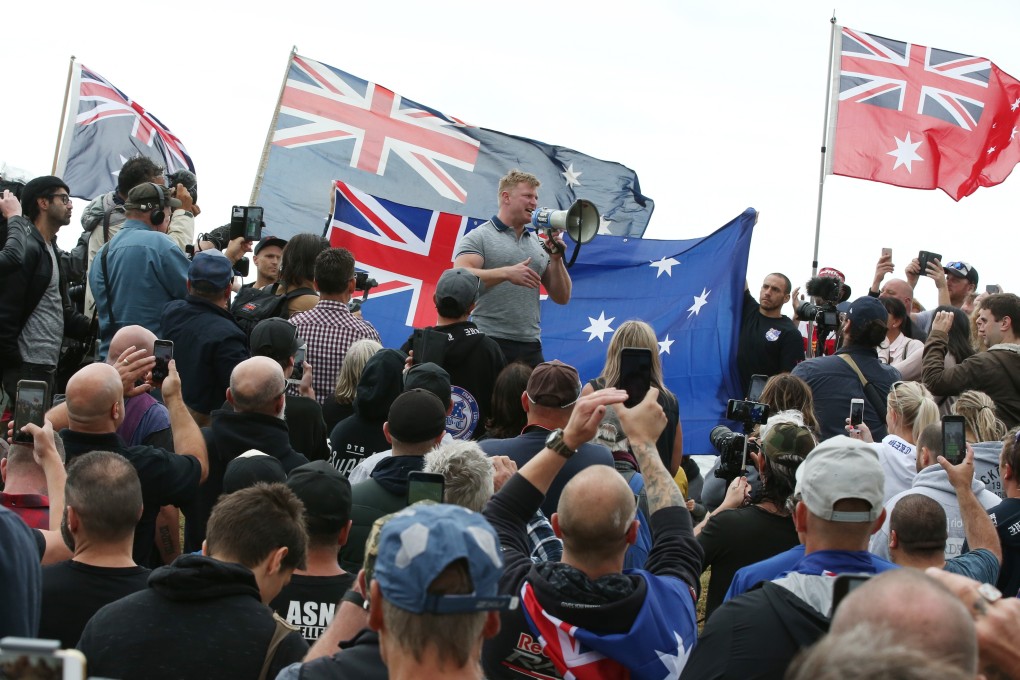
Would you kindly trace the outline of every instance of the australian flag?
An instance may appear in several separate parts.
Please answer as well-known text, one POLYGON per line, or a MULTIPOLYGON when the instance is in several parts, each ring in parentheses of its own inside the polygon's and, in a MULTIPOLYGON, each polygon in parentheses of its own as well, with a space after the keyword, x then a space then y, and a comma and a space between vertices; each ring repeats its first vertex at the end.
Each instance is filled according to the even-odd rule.
POLYGON ((620 164, 600 160, 566 148, 476 127, 400 96, 386 88, 295 53, 291 60, 264 160, 265 168, 256 182, 252 200, 265 208, 267 231, 285 238, 301 232, 319 232, 330 209, 328 190, 335 178, 349 182, 380 198, 460 215, 489 215, 496 209, 498 180, 514 167, 535 174, 542 183, 540 194, 543 205, 566 208, 580 197, 593 201, 603 216, 602 232, 641 237, 655 208, 652 200, 642 195, 636 173, 620 164))
POLYGON ((111 190, 116 186, 117 174, 126 160, 139 154, 149 157, 171 173, 183 169, 195 171, 194 164, 180 140, 150 112, 94 71, 75 61, 72 71, 70 114, 73 118, 66 128, 57 172, 71 189, 72 196, 88 200, 111 190))
MULTIPOLYGON (((547 359, 559 359, 576 367, 583 380, 597 377, 603 368, 606 350, 615 328, 628 319, 641 319, 655 328, 666 385, 679 399, 686 453, 712 453, 707 433, 724 419, 727 399, 742 397, 734 362, 750 241, 758 213, 750 209, 707 237, 680 241, 665 241, 602 235, 585 245, 570 273, 573 283, 572 300, 565 307, 544 299, 541 303, 543 352, 547 359)), ((486 220, 408 206, 370 195, 343 182, 334 182, 335 213, 328 233, 332 246, 350 249, 361 268, 378 281, 362 308, 363 314, 378 330, 385 346, 400 346, 415 328, 434 324, 437 318, 432 297, 440 274, 452 266, 458 238, 486 220)))

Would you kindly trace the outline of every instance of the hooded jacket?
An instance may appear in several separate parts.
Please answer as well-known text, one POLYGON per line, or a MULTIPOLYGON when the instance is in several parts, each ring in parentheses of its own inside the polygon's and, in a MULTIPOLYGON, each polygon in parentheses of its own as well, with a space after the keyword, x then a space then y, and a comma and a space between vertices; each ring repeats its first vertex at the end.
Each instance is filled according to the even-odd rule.
POLYGON ((916 450, 915 446, 898 436, 889 434, 879 443, 873 443, 871 446, 877 453, 883 469, 885 481, 884 492, 884 500, 887 501, 901 492, 910 488, 916 474, 916 450))
MULTIPOLYGON (((253 573, 242 565, 223 562, 200 555, 182 555, 172 565, 155 570, 149 577, 149 588, 102 607, 87 625, 77 646, 88 658, 90 674, 126 680, 137 678, 150 680, 213 677, 223 680, 251 680, 259 675, 276 625, 271 610, 261 602, 260 592, 253 573)), ((275 654, 267 677, 274 677, 286 665, 301 660, 309 647, 296 629, 285 637, 275 654)))
POLYGON ((999 470, 999 463, 1003 445, 1001 441, 991 441, 987 442, 980 442, 971 444, 974 452, 974 478, 981 481, 989 491, 995 494, 1001 499, 1005 499, 1005 494, 1003 490, 999 470))
MULTIPOLYGON (((940 465, 936 464, 927 467, 918 472, 910 488, 896 495, 885 504, 886 517, 881 529, 872 536, 869 549, 873 553, 885 559, 890 559, 888 545, 890 530, 890 515, 900 498, 908 494, 919 493, 935 500, 943 507, 947 518, 948 534, 945 550, 945 560, 961 555, 965 538, 965 534, 956 494, 945 472, 940 465)), ((988 511, 1002 502, 999 497, 987 490, 982 482, 975 478, 972 482, 972 489, 981 505, 988 511)))
POLYGON ((258 450, 278 459, 286 473, 310 461, 291 447, 287 425, 283 419, 259 413, 238 413, 233 411, 217 410, 211 414, 211 426, 202 429, 208 453, 209 473, 205 482, 200 488, 197 499, 186 509, 185 551, 200 551, 211 511, 223 490, 223 476, 230 461, 249 450, 258 450))
POLYGON ((1020 596, 1020 498, 1007 498, 989 512, 993 522, 996 526, 1002 549, 1002 561, 998 581, 996 585, 1003 594, 1009 597, 1020 596))
POLYGON ((947 367, 944 362, 948 351, 948 336, 946 332, 933 330, 926 342, 922 364, 922 380, 934 395, 943 396, 957 395, 968 389, 975 389, 984 392, 995 402, 996 414, 1009 429, 1020 424, 1020 345, 1008 343, 997 344, 968 358, 958 365, 947 367))
POLYGON ((403 371, 406 355, 395 349, 382 349, 370 358, 363 371, 356 390, 353 415, 339 422, 330 434, 331 453, 329 462, 346 476, 365 457, 391 448, 382 431, 382 426, 388 416, 390 406, 403 389, 403 371))

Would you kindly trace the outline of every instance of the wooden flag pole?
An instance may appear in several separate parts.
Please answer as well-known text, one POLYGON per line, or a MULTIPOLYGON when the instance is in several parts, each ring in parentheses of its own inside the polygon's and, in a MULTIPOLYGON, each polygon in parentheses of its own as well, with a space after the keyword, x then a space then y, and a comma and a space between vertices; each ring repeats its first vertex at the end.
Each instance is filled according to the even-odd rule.
POLYGON ((268 163, 268 159, 272 137, 275 131, 278 121, 283 94, 285 89, 293 59, 297 51, 297 46, 292 46, 281 85, 277 104, 267 134, 250 198, 249 205, 256 205, 259 197, 265 169, 268 163))

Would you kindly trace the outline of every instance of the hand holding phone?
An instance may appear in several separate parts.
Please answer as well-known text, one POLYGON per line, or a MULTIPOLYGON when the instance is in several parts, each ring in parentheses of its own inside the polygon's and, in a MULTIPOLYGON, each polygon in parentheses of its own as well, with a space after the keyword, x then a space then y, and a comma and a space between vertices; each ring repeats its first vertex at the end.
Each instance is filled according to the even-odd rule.
POLYGON ((966 455, 966 425, 964 416, 943 416, 942 423, 942 455, 953 466, 959 465, 966 455))
POLYGON ((625 407, 632 408, 642 401, 651 386, 651 375, 652 357, 651 350, 646 348, 625 347, 621 350, 620 369, 620 376, 615 387, 626 390, 629 398, 623 403, 625 407))
POLYGON ((408 473, 407 504, 411 505, 422 500, 428 500, 438 503, 442 503, 444 497, 445 479, 442 474, 417 471, 412 471, 408 473))
POLYGON ((155 363, 152 368, 152 380, 154 384, 160 384, 169 376, 169 361, 173 359, 173 342, 168 340, 156 340, 154 343, 154 349, 153 354, 155 359, 155 363))
POLYGON ((936 261, 940 263, 942 259, 942 255, 933 252, 920 250, 918 257, 919 269, 919 274, 923 276, 929 276, 927 269, 929 263, 936 261))
POLYGON ((864 403, 863 399, 858 398, 856 399, 851 399, 850 406, 850 413, 849 422, 851 429, 851 433, 855 434, 859 434, 860 430, 859 426, 863 423, 864 417, 864 403))
POLYGON ((43 381, 21 380, 17 384, 13 432, 12 438, 14 443, 33 443, 32 435, 21 430, 26 424, 33 424, 40 428, 44 427, 44 416, 50 405, 49 385, 43 381))
POLYGON ((261 206, 233 206, 230 225, 230 240, 243 236, 245 240, 250 242, 261 240, 264 211, 261 206))

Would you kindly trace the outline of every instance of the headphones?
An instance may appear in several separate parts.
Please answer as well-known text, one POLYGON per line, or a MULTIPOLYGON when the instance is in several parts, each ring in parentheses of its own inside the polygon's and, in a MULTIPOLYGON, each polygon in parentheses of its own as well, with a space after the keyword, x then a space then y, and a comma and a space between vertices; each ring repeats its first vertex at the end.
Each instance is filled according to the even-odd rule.
MULTIPOLYGON (((150 222, 154 225, 161 225, 165 219, 165 209, 168 204, 167 197, 164 188, 157 184, 149 182, 149 185, 155 189, 159 197, 159 202, 157 206, 153 207, 149 215, 150 222)), ((151 202, 140 206, 144 209, 152 206, 151 202)))

